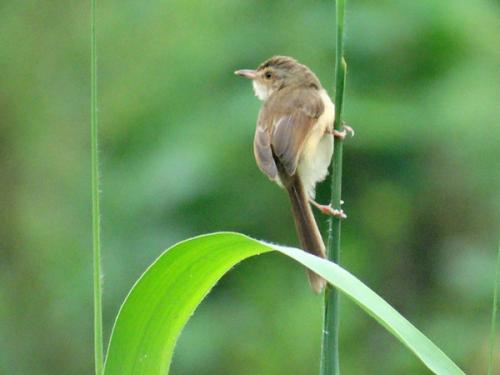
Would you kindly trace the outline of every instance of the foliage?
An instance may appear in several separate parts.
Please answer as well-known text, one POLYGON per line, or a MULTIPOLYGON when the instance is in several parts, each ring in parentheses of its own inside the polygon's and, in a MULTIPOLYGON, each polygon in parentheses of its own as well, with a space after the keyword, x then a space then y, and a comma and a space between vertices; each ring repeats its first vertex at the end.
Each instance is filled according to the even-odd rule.
MULTIPOLYGON (((468 373, 486 373, 495 251, 498 244, 499 204, 498 187, 500 120, 498 73, 500 40, 498 4, 491 0, 469 2, 392 0, 383 2, 349 1, 346 11, 346 55, 350 58, 344 117, 358 132, 344 151, 344 208, 349 217, 342 225, 342 266, 359 276, 448 353, 468 373)), ((233 77, 235 68, 253 67, 274 53, 291 55, 310 66, 328 89, 333 86, 334 33, 333 2, 148 1, 102 1, 98 8, 100 149, 102 178, 104 321, 106 342, 121 302, 132 284, 167 245, 201 233, 230 230, 292 246, 297 244, 286 195, 263 177, 255 166, 251 147, 258 104, 249 87, 233 77)), ((13 375, 88 374, 92 371, 92 322, 88 134, 89 59, 87 2, 3 2, 0 6, 0 131, 0 338, 0 372, 13 375)), ((250 259, 223 278, 186 327, 174 355, 172 374, 231 374, 245 364, 239 375, 309 374, 317 372, 321 326, 321 299, 310 293, 302 270, 283 258, 272 254, 250 259), (282 301, 284 287, 288 298, 282 301)), ((347 300, 342 306, 341 363, 345 374, 422 374, 420 363, 347 300)), ((324 202, 329 198, 328 183, 319 189, 318 199, 324 202)), ((500 349, 498 333, 495 357, 500 349)))
MULTIPOLYGON (((105 375, 142 375, 167 374, 171 363, 174 347, 180 332, 201 301, 221 276, 237 263, 249 257, 262 254, 274 250, 286 255, 316 272, 354 301, 412 351, 430 369, 437 375, 465 375, 462 371, 439 349, 426 337, 379 296, 352 275, 334 263, 308 254, 299 249, 280 246, 258 241, 237 233, 215 233, 189 239, 176 244, 166 251, 151 265, 134 286, 120 309, 112 334, 105 367, 105 375)), ((293 302, 288 303, 293 309, 293 302)))

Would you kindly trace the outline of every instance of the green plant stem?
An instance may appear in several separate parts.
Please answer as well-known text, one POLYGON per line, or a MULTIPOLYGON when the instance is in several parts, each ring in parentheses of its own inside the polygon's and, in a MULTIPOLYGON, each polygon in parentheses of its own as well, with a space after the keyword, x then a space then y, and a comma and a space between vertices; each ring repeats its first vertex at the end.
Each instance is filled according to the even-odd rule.
POLYGON ((94 305, 94 349, 95 371, 96 375, 103 375, 103 344, 102 321, 102 292, 101 288, 100 229, 99 179, 98 148, 97 98, 97 61, 96 38, 96 0, 91 0, 91 103, 91 179, 92 201, 92 222, 93 244, 93 271, 94 305))
MULTIPOLYGON (((339 360, 339 297, 338 290, 328 285, 325 290, 324 305, 323 337, 322 344, 321 367, 321 375, 340 375, 339 360)), ((343 55, 344 0, 336 0, 336 22, 337 26, 336 39, 335 89, 335 116, 334 129, 341 130, 342 126, 342 113, 344 92, 346 73, 346 65, 343 55)), ((341 209, 342 164, 343 142, 340 138, 335 138, 334 143, 334 151, 331 169, 331 204, 333 208, 341 209)), ((340 262, 341 219, 330 217, 329 224, 327 247, 327 255, 330 260, 336 263, 340 262)))
POLYGON ((493 375, 494 359, 494 349, 496 326, 496 318, 498 303, 497 298, 498 300, 498 287, 500 283, 500 246, 499 246, 497 255, 496 270, 494 284, 493 304, 492 309, 491 328, 490 333, 489 352, 488 371, 488 375, 493 375))

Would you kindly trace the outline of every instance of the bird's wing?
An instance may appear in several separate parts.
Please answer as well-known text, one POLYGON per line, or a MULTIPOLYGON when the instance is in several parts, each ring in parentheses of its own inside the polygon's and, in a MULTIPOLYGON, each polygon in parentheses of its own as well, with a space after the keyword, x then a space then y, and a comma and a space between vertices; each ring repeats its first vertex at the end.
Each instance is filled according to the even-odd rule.
POLYGON ((311 88, 295 88, 280 90, 269 98, 264 105, 259 115, 254 143, 254 151, 258 166, 269 178, 274 179, 277 174, 276 158, 282 166, 285 172, 291 176, 295 174, 303 147, 311 131, 324 110, 324 104, 317 89, 311 88))
POLYGON ((267 175, 271 180, 275 180, 278 174, 277 167, 274 160, 271 145, 271 138, 269 133, 264 127, 258 126, 257 127, 254 140, 254 153, 257 164, 263 173, 267 175))

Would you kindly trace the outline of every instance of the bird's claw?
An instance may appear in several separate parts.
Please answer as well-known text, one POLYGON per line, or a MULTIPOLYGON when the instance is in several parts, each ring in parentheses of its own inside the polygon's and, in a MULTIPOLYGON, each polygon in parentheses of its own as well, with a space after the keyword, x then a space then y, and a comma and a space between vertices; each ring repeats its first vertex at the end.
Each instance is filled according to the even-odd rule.
POLYGON ((332 216, 341 219, 345 219, 348 217, 347 216, 342 209, 336 209, 331 206, 331 204, 327 204, 329 205, 319 205, 317 206, 320 211, 324 214, 332 216))
POLYGON ((333 135, 333 136, 342 140, 344 140, 348 134, 352 137, 354 137, 355 133, 354 129, 346 124, 344 122, 342 125, 342 130, 339 131, 339 130, 334 129, 330 131, 327 132, 333 135))

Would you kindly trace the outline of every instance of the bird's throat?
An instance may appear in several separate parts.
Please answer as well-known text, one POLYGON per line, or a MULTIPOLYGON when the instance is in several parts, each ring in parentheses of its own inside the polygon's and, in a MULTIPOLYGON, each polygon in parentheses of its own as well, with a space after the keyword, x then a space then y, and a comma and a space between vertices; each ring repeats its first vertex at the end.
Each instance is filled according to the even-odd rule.
POLYGON ((256 80, 253 80, 252 82, 255 95, 260 99, 258 100, 264 101, 268 99, 272 92, 268 87, 256 80))

